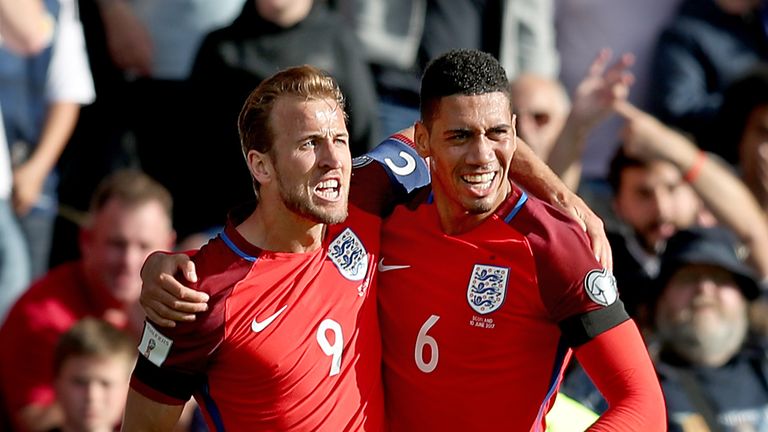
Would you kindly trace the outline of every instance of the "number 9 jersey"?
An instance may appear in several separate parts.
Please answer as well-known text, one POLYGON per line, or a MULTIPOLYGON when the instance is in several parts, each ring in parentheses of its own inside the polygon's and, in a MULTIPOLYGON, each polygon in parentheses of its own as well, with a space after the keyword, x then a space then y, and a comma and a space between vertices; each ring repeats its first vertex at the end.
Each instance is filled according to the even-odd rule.
POLYGON ((275 431, 354 430, 377 431, 383 428, 383 398, 380 374, 380 336, 377 323, 373 270, 378 249, 380 219, 351 206, 347 223, 329 226, 322 248, 308 253, 283 253, 261 250, 246 241, 236 230, 236 222, 229 222, 223 232, 193 256, 200 281, 192 287, 210 295, 209 308, 193 322, 177 324, 176 328, 160 328, 147 321, 139 349, 141 354, 131 382, 132 388, 150 399, 170 405, 182 404, 193 395, 201 407, 210 431, 275 431))
POLYGON ((377 319, 375 273, 380 244, 381 216, 405 195, 430 181, 425 162, 417 156, 408 137, 394 135, 368 154, 355 160, 350 195, 349 215, 344 223, 328 226, 322 248, 310 253, 279 253, 258 249, 243 238, 235 228, 252 209, 233 214, 223 233, 203 247, 193 258, 200 281, 192 287, 209 294, 208 311, 198 314, 196 321, 162 329, 147 321, 139 349, 140 355, 130 386, 146 397, 165 404, 182 404, 193 395, 200 405, 211 431, 379 431, 385 428, 381 374, 381 338, 377 319))

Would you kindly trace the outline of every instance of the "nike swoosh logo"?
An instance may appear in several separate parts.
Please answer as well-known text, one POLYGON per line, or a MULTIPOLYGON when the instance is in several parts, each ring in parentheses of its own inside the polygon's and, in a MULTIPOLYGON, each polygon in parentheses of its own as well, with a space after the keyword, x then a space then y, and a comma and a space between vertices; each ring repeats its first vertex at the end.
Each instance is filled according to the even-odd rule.
POLYGON ((262 331, 268 326, 286 309, 288 305, 284 305, 282 308, 264 320, 260 322, 254 318, 252 322, 251 327, 252 331, 257 333, 262 331))
POLYGON ((377 267, 379 272, 383 272, 402 269, 406 269, 412 267, 409 265, 386 265, 383 263, 384 259, 385 258, 381 258, 379 262, 377 267))

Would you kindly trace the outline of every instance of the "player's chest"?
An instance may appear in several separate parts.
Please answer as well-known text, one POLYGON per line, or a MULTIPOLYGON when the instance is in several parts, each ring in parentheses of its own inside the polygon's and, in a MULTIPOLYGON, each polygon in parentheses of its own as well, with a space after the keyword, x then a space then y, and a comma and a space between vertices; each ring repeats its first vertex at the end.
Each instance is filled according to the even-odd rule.
POLYGON ((497 239, 483 235, 468 237, 445 236, 438 232, 411 230, 401 230, 384 237, 379 269, 379 300, 385 337, 398 337, 403 334, 414 335, 424 330, 445 335, 447 339, 468 338, 478 344, 498 345, 501 338, 515 337, 517 342, 525 343, 528 338, 534 340, 537 333, 554 329, 542 300, 536 263, 528 243, 523 236, 510 230, 506 239, 497 239))
POLYGON ((327 357, 326 352, 339 353, 356 343, 356 328, 376 322, 373 270, 374 256, 361 249, 359 255, 341 246, 335 257, 331 253, 306 261, 265 258, 256 263, 247 278, 236 286, 226 304, 225 337, 219 354, 228 361, 271 369, 279 367, 279 363, 289 359, 313 359, 319 356, 327 357))

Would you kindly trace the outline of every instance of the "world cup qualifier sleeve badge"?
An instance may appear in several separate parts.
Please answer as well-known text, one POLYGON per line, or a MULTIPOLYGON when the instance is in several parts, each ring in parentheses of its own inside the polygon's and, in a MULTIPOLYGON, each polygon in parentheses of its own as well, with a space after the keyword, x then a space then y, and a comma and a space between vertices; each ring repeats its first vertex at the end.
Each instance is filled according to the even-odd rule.
POLYGON ((605 269, 593 270, 586 275, 584 283, 585 289, 590 299, 594 302, 603 306, 608 306, 614 303, 618 298, 618 292, 615 278, 612 273, 605 269))
POLYGON ((474 311, 480 314, 488 314, 493 312, 500 308, 504 301, 506 296, 508 283, 509 269, 504 267, 476 264, 473 269, 467 289, 467 299, 470 306, 474 311))
POLYGON ((330 244, 328 250, 328 256, 345 278, 352 281, 359 281, 364 279, 366 275, 368 266, 368 254, 363 244, 350 228, 346 228, 343 232, 336 237, 330 244))

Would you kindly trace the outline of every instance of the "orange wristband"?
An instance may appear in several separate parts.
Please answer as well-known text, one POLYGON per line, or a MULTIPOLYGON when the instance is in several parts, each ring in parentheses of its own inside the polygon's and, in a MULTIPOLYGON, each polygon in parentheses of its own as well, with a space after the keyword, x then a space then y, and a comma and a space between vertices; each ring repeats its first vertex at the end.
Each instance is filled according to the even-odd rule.
POLYGON ((686 182, 691 183, 697 179, 700 174, 704 164, 708 157, 706 151, 700 150, 694 163, 683 176, 683 178, 686 182))

